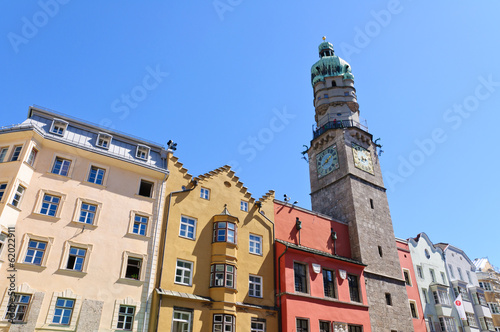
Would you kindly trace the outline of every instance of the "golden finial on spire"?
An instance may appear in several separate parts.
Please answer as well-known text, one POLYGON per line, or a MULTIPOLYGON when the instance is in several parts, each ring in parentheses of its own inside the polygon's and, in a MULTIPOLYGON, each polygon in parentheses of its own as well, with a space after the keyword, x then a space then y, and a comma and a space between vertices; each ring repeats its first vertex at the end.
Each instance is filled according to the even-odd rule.
POLYGON ((324 42, 326 40, 326 36, 324 36, 322 38, 324 42))

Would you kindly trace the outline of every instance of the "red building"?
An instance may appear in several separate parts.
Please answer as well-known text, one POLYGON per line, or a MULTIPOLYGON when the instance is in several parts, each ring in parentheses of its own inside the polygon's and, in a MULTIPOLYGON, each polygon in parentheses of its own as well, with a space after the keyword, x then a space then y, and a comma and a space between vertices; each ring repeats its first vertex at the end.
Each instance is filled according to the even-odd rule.
POLYGON ((371 332, 363 271, 366 265, 351 258, 351 249, 347 224, 335 220, 329 217, 282 202, 275 201, 275 227, 276 245, 275 249, 277 272, 277 303, 281 310, 281 331, 314 332, 327 332, 340 330, 352 332, 371 332))
POLYGON ((406 284, 406 289, 409 301, 409 305, 411 313, 414 329, 415 332, 427 332, 419 291, 418 289, 416 276, 414 270, 409 248, 407 240, 396 239, 396 244, 398 252, 400 264, 402 269, 402 274, 406 284))

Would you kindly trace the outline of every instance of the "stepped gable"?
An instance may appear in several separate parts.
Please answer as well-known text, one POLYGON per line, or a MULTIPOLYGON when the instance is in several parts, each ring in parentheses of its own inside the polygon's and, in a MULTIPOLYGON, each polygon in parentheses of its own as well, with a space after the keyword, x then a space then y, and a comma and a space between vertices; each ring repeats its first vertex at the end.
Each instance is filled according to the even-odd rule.
MULTIPOLYGON (((235 173, 228 164, 193 178, 193 180, 197 180, 200 182, 202 182, 221 174, 226 175, 231 182, 233 182, 236 187, 240 189, 240 191, 244 196, 244 197, 248 199, 249 203, 253 204, 256 200, 244 185, 235 174, 235 173)), ((257 201, 263 202, 269 199, 274 199, 274 190, 270 190, 257 201)))
POLYGON ((183 167, 183 164, 177 160, 180 160, 176 157, 172 155, 170 158, 170 159, 172 162, 174 167, 178 168, 179 172, 183 174, 183 177, 189 181, 191 181, 193 178, 194 177, 190 174, 189 174, 187 169, 183 167))

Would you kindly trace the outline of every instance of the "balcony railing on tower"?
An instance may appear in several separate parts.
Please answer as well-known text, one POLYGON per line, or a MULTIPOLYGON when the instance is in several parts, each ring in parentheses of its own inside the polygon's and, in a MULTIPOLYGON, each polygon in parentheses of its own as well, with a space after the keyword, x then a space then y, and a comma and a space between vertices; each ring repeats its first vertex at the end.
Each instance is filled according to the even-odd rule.
POLYGON ((356 127, 366 132, 368 132, 368 128, 366 124, 366 121, 364 121, 365 125, 351 119, 338 120, 336 119, 330 120, 332 119, 328 119, 324 124, 319 127, 315 127, 313 124, 313 139, 317 138, 318 137, 325 132, 330 129, 348 128, 352 127, 356 127))

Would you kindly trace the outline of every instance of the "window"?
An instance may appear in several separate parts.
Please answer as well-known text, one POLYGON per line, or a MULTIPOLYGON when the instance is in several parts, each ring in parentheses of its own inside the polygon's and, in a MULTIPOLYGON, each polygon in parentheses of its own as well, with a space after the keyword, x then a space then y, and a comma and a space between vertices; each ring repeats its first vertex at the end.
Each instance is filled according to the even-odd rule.
POLYGON ((419 278, 423 278, 422 279, 424 278, 423 273, 422 267, 418 265, 417 266, 417 271, 419 278))
POLYGON ((191 332, 191 312, 188 311, 174 310, 173 317, 172 331, 177 332, 177 331, 182 332, 191 332))
POLYGON ((295 291, 298 292, 306 293, 308 292, 307 283, 307 265, 305 265, 300 263, 294 262, 294 271, 295 287, 295 291))
POLYGON ((79 248, 75 247, 70 247, 70 249, 68 259, 66 266, 66 269, 78 271, 82 271, 83 270, 83 266, 85 259, 86 253, 86 249, 79 248))
POLYGON ((60 197, 47 194, 44 194, 42 205, 40 212, 40 214, 42 214, 50 216, 56 216, 57 212, 60 202, 61 198, 60 197))
POLYGON ((204 199, 209 200, 210 194, 210 190, 205 188, 201 187, 200 192, 200 197, 204 199))
POLYGON ((182 216, 181 217, 179 236, 195 240, 196 228, 196 220, 188 217, 182 216))
POLYGON ((150 148, 146 146, 142 145, 138 145, 137 148, 136 153, 136 157, 140 159, 147 160, 149 155, 150 148))
POLYGON ((219 314, 215 314, 213 317, 213 332, 235 332, 235 317, 232 315, 219 314))
POLYGON ((472 313, 466 312, 466 316, 468 325, 471 327, 475 327, 477 328, 478 326, 475 318, 474 313, 472 313))
POLYGON ((370 198, 370 205, 371 209, 374 209, 374 204, 373 199, 370 198))
POLYGON ((118 316, 117 329, 131 331, 133 328, 133 324, 135 311, 135 307, 133 306, 120 305, 119 310, 118 316))
POLYGON ((452 278, 455 278, 452 265, 450 264, 448 264, 448 268, 450 272, 450 274, 452 278))
POLYGON ((34 164, 36 157, 38 153, 38 150, 36 148, 32 148, 32 149, 28 157, 27 162, 30 166, 34 166, 34 164))
POLYGON ((457 267, 458 272, 459 276, 460 281, 461 280, 464 280, 461 269, 459 268, 461 267, 457 267))
POLYGON ((64 176, 68 176, 69 171, 71 163, 71 161, 69 160, 58 157, 56 157, 51 173, 56 174, 64 176))
POLYGON ((410 303, 410 307, 411 313, 413 318, 418 318, 418 313, 416 307, 416 303, 411 301, 410 303))
POLYGON ((459 296, 460 295, 462 295, 462 300, 465 301, 470 301, 469 295, 465 287, 458 286, 453 288, 455 296, 455 298, 459 296))
POLYGON ((500 314, 500 308, 498 304, 496 303, 488 303, 489 306, 492 313, 495 314, 500 314))
POLYGON ((492 287, 490 283, 486 282, 479 282, 480 287, 486 290, 487 291, 492 291, 492 287))
POLYGON ((147 231, 148 220, 149 218, 145 216, 139 215, 136 214, 134 217, 134 221, 133 226, 132 233, 145 236, 147 231))
POLYGON ((385 293, 386 303, 387 305, 392 306, 392 298, 390 293, 385 293))
POLYGON ((219 287, 236 288, 235 282, 236 280, 235 275, 236 277, 236 269, 234 266, 226 264, 213 264, 211 266, 210 287, 219 287))
POLYGON ((41 265, 43 258, 47 245, 47 243, 42 241, 30 240, 28 244, 26 255, 23 263, 27 263, 37 265, 41 265))
POLYGON ((410 274, 408 270, 403 270, 404 280, 405 278, 405 284, 409 286, 411 286, 411 283, 410 274))
POLYGON ((112 137, 112 136, 105 133, 99 133, 96 144, 97 146, 105 149, 109 149, 110 144, 112 137))
POLYGON ((241 201, 240 204, 240 210, 246 212, 248 212, 248 202, 244 201, 241 201))
POLYGON ((0 163, 3 162, 4 162, 6 156, 8 151, 8 147, 1 147, 0 150, 0 163))
POLYGON ((361 302, 360 298, 359 289, 359 281, 357 276, 355 275, 350 275, 350 273, 347 277, 349 286, 350 297, 351 301, 357 302, 361 302))
POLYGON ((485 297, 483 293, 477 292, 477 297, 479 304, 484 305, 482 306, 487 306, 487 303, 485 297))
POLYGON ((378 246, 378 253, 380 257, 383 257, 383 253, 382 248, 381 246, 378 246))
POLYGON ((446 279, 445 273, 443 272, 439 273, 441 274, 441 276, 443 284, 447 284, 446 279))
POLYGON ((22 150, 22 145, 20 146, 14 146, 13 151, 11 156, 10 161, 17 161, 19 158, 20 154, 22 150))
POLYGON ((299 332, 308 332, 309 330, 308 325, 308 320, 306 319, 301 319, 297 318, 296 321, 297 328, 296 331, 299 332))
POLYGON ((330 332, 330 322, 328 321, 321 321, 319 322, 320 328, 320 332, 330 332))
POLYGON ((104 181, 105 169, 99 168, 95 166, 91 166, 90 171, 88 178, 88 182, 100 185, 102 185, 104 181))
POLYGON ((178 259, 177 261, 175 279, 175 283, 190 286, 192 285, 192 275, 193 263, 188 261, 180 260, 178 259))
POLYGON ((423 296, 425 303, 429 303, 428 294, 426 289, 422 289, 423 296))
POLYGON ((139 191, 138 195, 146 197, 152 197, 153 188, 154 184, 151 182, 144 180, 141 179, 139 191))
POLYGON ((335 290, 335 272, 331 270, 325 269, 323 269, 322 272, 323 276, 324 294, 325 297, 335 298, 336 297, 335 290))
POLYGON ((249 237, 249 252, 254 254, 261 255, 262 255, 262 237, 257 235, 250 234, 249 237))
POLYGON ((68 125, 68 122, 62 120, 56 119, 54 119, 50 132, 61 136, 64 135, 64 131, 65 131, 68 125))
POLYGON ((427 259, 429 259, 430 258, 430 254, 428 250, 426 249, 425 248, 424 252, 427 259))
POLYGON ((348 332, 362 332, 363 330, 362 331, 362 326, 354 325, 348 325, 348 332))
POLYGON ((25 294, 19 294, 15 293, 9 298, 9 302, 5 319, 10 320, 15 323, 24 323, 28 310, 31 298, 31 295, 25 294))
POLYGON ((446 291, 447 290, 439 289, 437 291, 433 291, 434 300, 436 304, 439 304, 450 305, 450 302, 448 294, 446 291))
POLYGON ((18 185, 18 187, 15 193, 12 201, 12 205, 15 207, 19 207, 19 205, 22 199, 23 195, 25 191, 25 187, 21 186, 23 185, 18 185))
POLYGON ((452 331, 452 332, 456 331, 456 326, 453 318, 451 317, 439 317, 439 321, 440 325, 442 331, 452 331))
POLYGON ((75 300, 71 299, 59 298, 57 298, 54 315, 52 321, 53 324, 70 325, 71 318, 74 306, 74 304, 75 300))
POLYGON ((0 183, 0 202, 1 202, 4 195, 7 187, 7 183, 0 183))
POLYGON ((97 205, 82 202, 81 205, 79 217, 78 221, 87 224, 93 225, 94 223, 95 218, 97 210, 97 205))
POLYGON ((249 332, 265 332, 265 320, 261 319, 251 318, 251 331, 249 332))
POLYGON ((429 269, 431 277, 431 281, 434 282, 436 282, 436 278, 434 269, 429 269))
POLYGON ((467 270, 466 272, 468 280, 469 283, 472 284, 471 276, 469 271, 467 270))
POLYGON ((487 329, 490 331, 495 331, 495 329, 493 321, 491 318, 486 317, 484 318, 487 326, 487 329))
POLYGON ((484 317, 479 317, 479 321, 481 328, 481 330, 487 330, 487 328, 486 323, 484 317))
POLYGON ((125 278, 137 280, 141 280, 140 279, 141 273, 140 275, 142 263, 142 259, 133 257, 128 257, 127 260, 127 264, 125 274, 125 278))
POLYGON ((349 94, 349 92, 345 91, 344 94, 344 96, 348 96, 349 94))
POLYGON ((335 81, 333 80, 332 79, 331 86, 333 87, 337 86, 335 81))
POLYGON ((236 243, 236 226, 234 223, 228 222, 214 222, 213 231, 213 242, 225 242, 236 243))
POLYGON ((253 297, 257 297, 261 298, 262 296, 262 278, 263 277, 250 275, 249 278, 249 296, 253 297))

